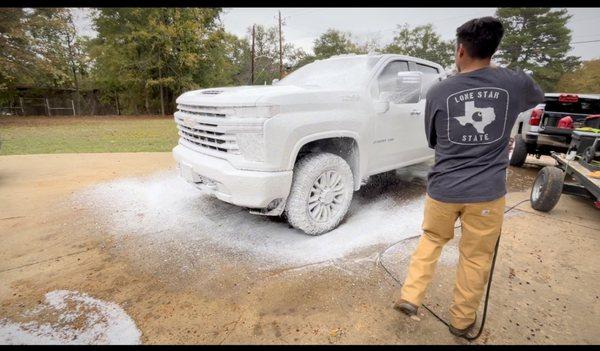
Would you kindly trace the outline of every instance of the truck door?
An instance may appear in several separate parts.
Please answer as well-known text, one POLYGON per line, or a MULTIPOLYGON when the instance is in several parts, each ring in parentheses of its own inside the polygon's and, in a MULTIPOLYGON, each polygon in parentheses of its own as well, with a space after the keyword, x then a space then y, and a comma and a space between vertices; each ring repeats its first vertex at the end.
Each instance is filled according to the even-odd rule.
POLYGON ((397 83, 398 72, 409 71, 409 62, 399 60, 390 62, 385 66, 376 79, 375 100, 382 101, 389 101, 389 108, 384 112, 375 115, 373 126, 374 137, 372 143, 372 153, 370 159, 370 174, 377 173, 397 168, 403 165, 428 156, 429 153, 425 136, 423 119, 425 100, 397 103, 402 99, 397 95, 400 93, 397 83))

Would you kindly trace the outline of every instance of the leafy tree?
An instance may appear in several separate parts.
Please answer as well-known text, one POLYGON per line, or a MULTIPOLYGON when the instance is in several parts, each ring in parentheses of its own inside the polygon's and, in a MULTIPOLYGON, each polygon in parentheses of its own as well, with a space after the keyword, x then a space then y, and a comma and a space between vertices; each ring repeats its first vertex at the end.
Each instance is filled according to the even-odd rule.
POLYGON ((76 98, 79 106, 79 89, 81 77, 86 71, 85 55, 81 45, 81 39, 76 36, 73 20, 70 10, 62 8, 42 8, 28 9, 2 8, 0 12, 0 42, 3 48, 0 52, 0 86, 3 91, 4 100, 10 100, 10 96, 16 93, 15 86, 20 85, 25 85, 37 88, 73 88, 77 91, 76 98))
POLYGON ((31 35, 35 38, 34 42, 38 56, 43 59, 37 62, 42 74, 35 83, 39 86, 74 88, 76 92, 77 111, 80 111, 80 87, 81 77, 87 74, 87 57, 82 45, 83 38, 78 37, 76 31, 72 14, 70 10, 65 8, 35 8, 32 13, 30 19, 30 27, 31 35))
POLYGON ((288 55, 290 70, 295 70, 318 59, 325 59, 335 55, 350 54, 362 54, 370 52, 377 47, 377 40, 369 40, 362 44, 358 44, 352 41, 351 33, 332 29, 328 29, 325 33, 321 34, 314 42, 313 50, 315 54, 311 55, 300 48, 292 49, 288 55))
POLYGON ((314 41, 314 48, 313 48, 315 59, 324 59, 336 55, 355 53, 361 53, 359 48, 351 39, 351 34, 349 33, 333 29, 329 29, 314 41))
MULTIPOLYGON (((254 84, 260 85, 265 84, 270 84, 273 79, 279 78, 279 32, 277 26, 268 27, 260 25, 255 25, 255 65, 254 84)), ((300 48, 295 48, 293 44, 284 42, 282 50, 284 67, 284 72, 298 68, 300 62, 307 59, 308 55, 300 48)), ((243 76, 249 78, 244 83, 250 82, 251 70, 251 55, 252 27, 249 27, 245 39, 244 49, 249 51, 244 55, 245 60, 242 64, 242 68, 243 76)))
POLYGON ((316 57, 307 53, 301 48, 294 48, 289 54, 287 58, 288 60, 288 67, 287 71, 293 71, 299 68, 316 60, 316 57))
POLYGON ((444 41, 434 30, 431 24, 419 26, 411 29, 409 25, 406 24, 402 26, 399 26, 395 36, 390 44, 385 47, 385 52, 412 56, 432 61, 440 64, 445 67, 452 65, 454 61, 454 54, 455 44, 450 41, 444 41))
POLYGON ((510 68, 518 68, 532 71, 535 79, 545 91, 552 91, 562 75, 575 69, 579 64, 579 57, 567 55, 571 48, 571 31, 566 25, 571 17, 566 9, 554 10, 547 8, 499 8, 495 14, 505 27, 505 34, 500 46, 497 56, 501 63, 510 68))
POLYGON ((14 84, 18 81, 32 81, 35 76, 36 57, 31 44, 32 39, 28 32, 28 16, 22 8, 0 8, 0 46, 3 48, 0 51, 0 90, 5 92, 14 84))
POLYGON ((363 54, 374 53, 379 52, 383 49, 382 48, 380 44, 380 39, 379 35, 374 37, 368 37, 364 40, 360 42, 356 42, 357 50, 358 53, 363 54))
POLYGON ((251 52, 250 43, 246 40, 229 33, 223 32, 223 46, 222 50, 224 54, 221 56, 223 71, 223 76, 220 80, 220 85, 247 85, 250 83, 251 57, 251 52))
POLYGON ((103 88, 123 98, 126 111, 136 113, 142 109, 140 101, 144 101, 143 108, 147 114, 159 107, 161 114, 174 109, 174 98, 184 91, 218 83, 223 79, 224 71, 223 67, 225 40, 224 32, 218 20, 220 8, 101 8, 95 15, 93 20, 98 36, 90 45, 91 54, 94 59, 94 76, 103 88))
POLYGON ((560 92, 575 93, 593 93, 597 94, 600 93, 600 59, 596 59, 583 62, 582 66, 571 73, 564 74, 557 83, 556 90, 560 92))
MULTIPOLYGON (((255 66, 254 81, 255 84, 269 84, 274 79, 279 77, 279 34, 277 26, 267 27, 260 25, 255 25, 255 55, 254 68, 255 66)), ((251 44, 252 27, 248 27, 247 41, 251 44)))

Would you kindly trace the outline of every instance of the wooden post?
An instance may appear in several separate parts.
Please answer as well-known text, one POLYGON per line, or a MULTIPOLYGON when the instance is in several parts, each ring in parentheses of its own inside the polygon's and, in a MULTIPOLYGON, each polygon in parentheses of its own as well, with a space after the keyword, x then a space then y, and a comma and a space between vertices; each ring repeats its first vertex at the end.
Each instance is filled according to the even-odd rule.
POLYGON ((23 115, 25 115, 23 103, 23 98, 21 97, 19 97, 20 107, 22 114, 23 115))
POLYGON ((251 59, 251 85, 254 85, 254 81, 255 57, 255 26, 253 23, 252 30, 252 40, 251 59))
POLYGON ((159 82, 160 102, 161 111, 161 115, 164 116, 165 114, 164 102, 163 91, 162 78, 161 61, 160 50, 158 53, 158 66, 159 82))
POLYGON ((75 105, 74 106, 74 101, 75 100, 71 99, 72 108, 73 112, 73 116, 77 115, 76 114, 75 105))
POLYGON ((282 38, 282 28, 281 13, 282 12, 278 11, 279 17, 279 65, 279 79, 283 79, 283 62, 282 64, 283 57, 282 38))
POLYGON ((45 98, 46 105, 47 111, 48 116, 51 116, 51 113, 50 106, 48 98, 45 98))

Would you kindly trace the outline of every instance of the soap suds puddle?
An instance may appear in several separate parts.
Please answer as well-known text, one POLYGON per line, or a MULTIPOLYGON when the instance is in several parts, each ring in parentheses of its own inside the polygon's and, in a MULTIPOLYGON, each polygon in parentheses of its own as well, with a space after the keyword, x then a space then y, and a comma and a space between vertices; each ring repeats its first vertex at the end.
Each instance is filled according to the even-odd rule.
POLYGON ((141 334, 135 323, 119 305, 94 298, 86 294, 75 291, 56 290, 46 294, 43 302, 36 307, 25 311, 19 316, 18 320, 0 319, 0 344, 139 344, 141 334))
POLYGON ((179 275, 212 266, 219 269, 240 270, 249 264, 254 266, 250 271, 279 269, 342 259, 347 256, 420 234, 426 175, 429 165, 425 163, 409 167, 374 179, 355 193, 348 215, 338 228, 321 236, 309 236, 291 227, 282 220, 249 214, 245 209, 225 203, 204 193, 184 181, 173 171, 159 173, 148 177, 120 179, 91 187, 74 196, 74 206, 87 212, 99 228, 110 235, 114 246, 119 252, 136 260, 138 266, 168 276, 179 275))

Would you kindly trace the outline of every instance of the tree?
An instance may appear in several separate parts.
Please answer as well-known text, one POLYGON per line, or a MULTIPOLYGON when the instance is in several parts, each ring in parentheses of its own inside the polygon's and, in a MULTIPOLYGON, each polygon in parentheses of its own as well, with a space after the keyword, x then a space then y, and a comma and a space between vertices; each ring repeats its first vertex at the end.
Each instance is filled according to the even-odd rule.
POLYGON ((583 62, 582 66, 571 73, 567 73, 562 76, 558 82, 556 87, 556 91, 570 93, 589 93, 600 94, 600 59, 596 59, 583 62))
POLYGON ((351 34, 349 33, 333 29, 328 29, 325 33, 321 34, 314 42, 314 48, 313 48, 315 59, 325 59, 335 55, 357 53, 361 53, 358 46, 351 40, 351 34))
MULTIPOLYGON (((261 25, 255 25, 255 75, 254 84, 270 84, 272 80, 279 78, 279 34, 277 26, 268 27, 261 25)), ((284 43, 283 48, 283 56, 284 66, 286 71, 297 68, 300 62, 305 62, 308 56, 302 49, 294 47, 292 43, 284 43)), ((247 85, 250 80, 250 72, 252 32, 252 27, 249 27, 245 39, 244 50, 249 50, 244 55, 245 60, 242 64, 242 75, 249 78, 243 83, 247 85)))
POLYGON ((28 17, 23 8, 0 8, 0 47, 3 47, 0 51, 0 90, 4 96, 15 83, 19 81, 33 81, 36 75, 36 63, 37 59, 31 44, 32 39, 28 32, 28 17))
POLYGON ((307 53, 301 48, 294 48, 288 55, 287 60, 288 58, 288 63, 289 71, 293 71, 299 68, 316 60, 316 57, 307 53))
POLYGON ((395 36, 390 44, 385 47, 385 52, 412 56, 432 61, 440 64, 445 67, 452 65, 454 61, 454 52, 455 44, 450 41, 444 41, 434 30, 431 24, 419 26, 411 29, 407 23, 402 26, 399 26, 395 36))
POLYGON ((138 113, 141 109, 150 114, 157 109, 163 114, 174 109, 174 100, 178 95, 187 90, 220 83, 225 73, 223 65, 226 38, 218 19, 221 8, 101 8, 92 19, 98 35, 90 44, 90 53, 94 60, 94 77, 101 86, 123 100, 126 112, 138 113))
POLYGON ((81 39, 76 36, 73 20, 70 10, 63 8, 44 8, 26 9, 4 8, 0 10, 0 43, 3 48, 0 52, 0 87, 3 91, 4 100, 9 100, 16 92, 15 86, 24 85, 36 88, 74 88, 76 92, 76 98, 79 103, 79 94, 80 78, 86 71, 85 55, 81 46, 81 39))
POLYGON ((37 8, 32 11, 30 22, 30 32, 35 39, 34 43, 37 49, 37 55, 43 58, 38 64, 42 71, 42 75, 37 82, 38 86, 58 87, 75 89, 75 99, 77 103, 77 111, 80 111, 80 89, 81 77, 85 75, 87 70, 87 56, 83 50, 82 41, 77 35, 71 10, 64 8, 37 8))
POLYGON ((250 81, 251 61, 251 52, 250 43, 243 38, 240 38, 232 34, 223 32, 223 53, 220 57, 224 71, 223 77, 219 80, 221 85, 248 85, 250 81))
POLYGON ((500 46, 497 56, 500 62, 510 68, 518 68, 532 71, 535 79, 545 91, 552 91, 562 75, 575 69, 579 64, 579 57, 567 55, 571 48, 571 31, 566 25, 570 17, 566 9, 554 10, 547 8, 500 8, 496 11, 496 15, 503 24, 505 29, 505 34, 500 46))

